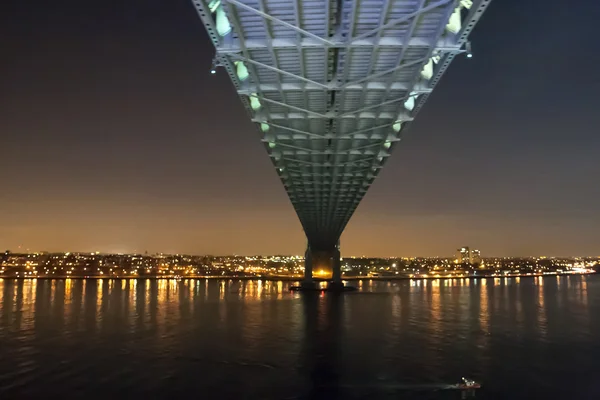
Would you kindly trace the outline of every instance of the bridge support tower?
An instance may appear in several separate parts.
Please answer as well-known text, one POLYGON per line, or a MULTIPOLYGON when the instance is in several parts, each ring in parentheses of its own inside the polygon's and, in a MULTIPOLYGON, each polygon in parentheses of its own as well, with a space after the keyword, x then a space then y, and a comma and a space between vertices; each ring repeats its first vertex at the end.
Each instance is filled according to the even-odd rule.
POLYGON ((339 243, 332 249, 314 249, 308 244, 305 254, 305 270, 304 279, 301 286, 306 289, 312 289, 317 287, 315 280, 325 280, 329 282, 328 288, 332 290, 338 289, 343 290, 341 267, 341 257, 339 243))

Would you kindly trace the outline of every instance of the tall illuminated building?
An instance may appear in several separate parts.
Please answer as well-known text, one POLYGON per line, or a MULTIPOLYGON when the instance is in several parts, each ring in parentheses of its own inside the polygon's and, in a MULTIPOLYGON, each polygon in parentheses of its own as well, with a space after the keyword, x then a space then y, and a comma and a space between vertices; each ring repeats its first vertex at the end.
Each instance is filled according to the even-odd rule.
POLYGON ((470 263, 470 251, 469 247, 464 247, 457 249, 457 263, 459 264, 466 263, 470 263))
POLYGON ((470 256, 470 263, 473 264, 480 264, 481 262, 481 254, 479 250, 474 249, 474 250, 471 251, 470 256))
POLYGON ((475 249, 471 251, 469 247, 464 247, 457 249, 457 264, 481 264, 481 255, 480 251, 475 249))

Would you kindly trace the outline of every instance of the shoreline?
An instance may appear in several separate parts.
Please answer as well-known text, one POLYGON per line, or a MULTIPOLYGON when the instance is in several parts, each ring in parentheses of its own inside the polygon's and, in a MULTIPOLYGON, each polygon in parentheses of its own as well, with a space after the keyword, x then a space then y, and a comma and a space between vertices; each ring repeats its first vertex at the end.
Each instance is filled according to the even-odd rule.
MULTIPOLYGON (((4 276, 0 275, 0 279, 23 280, 33 279, 50 280, 63 280, 67 279, 78 280, 99 280, 108 279, 117 280, 128 279, 165 280, 186 280, 190 279, 203 280, 235 280, 242 281, 257 280, 272 281, 299 282, 303 280, 303 277, 276 276, 255 276, 251 277, 225 276, 202 276, 198 275, 184 276, 139 276, 135 275, 117 276, 72 276, 66 275, 62 276, 4 276)), ((571 276, 594 275, 599 272, 588 272, 566 273, 562 273, 543 273, 529 274, 485 275, 453 276, 421 276, 417 277, 401 276, 370 277, 366 276, 356 276, 342 277, 342 281, 355 281, 364 280, 387 281, 418 280, 440 280, 463 279, 471 280, 476 279, 529 278, 555 276, 571 276)), ((314 278, 314 282, 326 282, 330 279, 314 278)))

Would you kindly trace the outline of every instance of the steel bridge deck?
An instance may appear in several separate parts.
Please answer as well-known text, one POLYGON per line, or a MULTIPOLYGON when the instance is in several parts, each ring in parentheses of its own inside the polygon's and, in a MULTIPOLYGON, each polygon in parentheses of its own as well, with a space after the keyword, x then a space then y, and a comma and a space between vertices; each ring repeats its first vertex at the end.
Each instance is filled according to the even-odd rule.
POLYGON ((455 56, 463 52, 469 34, 491 0, 214 0, 192 0, 216 50, 215 63, 228 73, 287 191, 306 233, 310 246, 316 248, 333 248, 356 208, 406 130, 455 56))

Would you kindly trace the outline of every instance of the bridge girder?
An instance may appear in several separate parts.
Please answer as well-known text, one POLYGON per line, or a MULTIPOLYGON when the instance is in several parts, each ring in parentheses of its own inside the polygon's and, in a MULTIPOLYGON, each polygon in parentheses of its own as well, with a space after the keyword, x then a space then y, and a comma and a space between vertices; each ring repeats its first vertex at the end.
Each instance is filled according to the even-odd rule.
POLYGON ((310 246, 316 248, 333 248, 357 206, 454 57, 462 52, 469 33, 492 0, 192 0, 216 49, 215 62, 226 70, 259 134, 306 232, 310 246))

